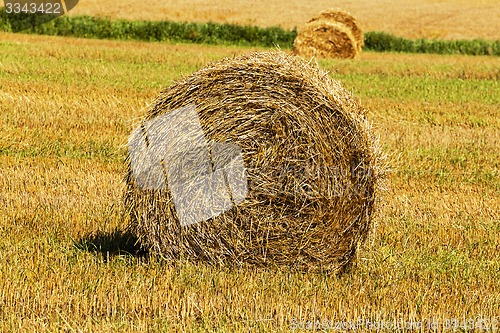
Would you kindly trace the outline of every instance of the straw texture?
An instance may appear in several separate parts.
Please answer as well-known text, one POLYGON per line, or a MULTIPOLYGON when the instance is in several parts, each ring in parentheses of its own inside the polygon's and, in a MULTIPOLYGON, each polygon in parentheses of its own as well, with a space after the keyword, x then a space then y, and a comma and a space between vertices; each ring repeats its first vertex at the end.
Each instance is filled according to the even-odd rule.
POLYGON ((358 57, 359 53, 355 39, 350 30, 344 25, 339 23, 323 21, 315 21, 308 24, 302 32, 298 34, 294 42, 294 52, 299 55, 307 57, 328 58, 354 58, 358 57))
POLYGON ((356 47, 360 53, 364 44, 364 37, 362 29, 360 24, 356 18, 351 14, 345 11, 338 9, 330 9, 324 11, 317 16, 309 20, 308 23, 311 23, 317 21, 335 22, 340 23, 344 25, 349 28, 356 42, 356 47))
POLYGON ((180 225, 170 189, 152 190, 138 186, 130 166, 126 179, 125 203, 131 219, 131 230, 138 238, 143 247, 170 260, 198 260, 217 265, 231 265, 284 266, 308 271, 313 270, 343 271, 353 261, 358 246, 366 237, 373 222, 374 209, 383 175, 378 147, 365 116, 366 111, 355 98, 325 72, 298 57, 288 55, 280 51, 253 53, 211 64, 164 90, 156 100, 144 119, 146 121, 189 105, 195 105, 204 135, 209 143, 207 150, 215 143, 231 143, 240 147, 246 171, 248 192, 244 200, 220 215, 202 222, 186 226, 180 225))
POLYGON ((294 53, 301 56, 309 57, 313 56, 319 58, 357 58, 361 53, 364 42, 364 38, 362 30, 356 18, 347 12, 335 9, 331 9, 325 11, 309 20, 299 33, 294 41, 294 53))

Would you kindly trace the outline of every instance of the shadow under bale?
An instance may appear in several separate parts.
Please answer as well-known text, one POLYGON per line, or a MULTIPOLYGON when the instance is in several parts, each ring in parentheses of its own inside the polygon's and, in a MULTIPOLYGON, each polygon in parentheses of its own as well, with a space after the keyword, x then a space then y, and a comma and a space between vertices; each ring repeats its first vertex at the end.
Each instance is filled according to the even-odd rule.
MULTIPOLYGON (((191 105, 195 107, 209 152, 214 143, 230 143, 239 147, 244 165, 247 190, 242 202, 233 202, 232 208, 206 220, 186 225, 181 222, 171 186, 149 188, 141 186, 130 162, 126 179, 125 204, 131 218, 131 229, 143 248, 172 260, 200 260, 217 265, 230 265, 285 266, 307 271, 314 270, 341 271, 354 259, 358 245, 365 239, 371 227, 380 181, 383 177, 379 151, 365 116, 366 111, 355 98, 325 72, 297 57, 278 51, 253 53, 209 65, 163 91, 153 104, 139 128, 158 117, 176 112, 191 105)), ((161 160, 164 171, 168 175, 170 160, 161 160)), ((166 142, 168 150, 180 143, 166 142)), ((165 132, 174 130, 166 125, 165 132)), ((165 184, 172 184, 172 180, 166 179, 165 184)), ((188 188, 194 182, 185 182, 188 188)))
POLYGON ((84 237, 75 243, 76 248, 89 252, 91 252, 102 255, 102 256, 106 262, 109 257, 120 255, 128 255, 140 258, 146 257, 148 253, 138 245, 136 236, 130 233, 130 231, 116 229, 110 232, 99 232, 90 234, 84 237))

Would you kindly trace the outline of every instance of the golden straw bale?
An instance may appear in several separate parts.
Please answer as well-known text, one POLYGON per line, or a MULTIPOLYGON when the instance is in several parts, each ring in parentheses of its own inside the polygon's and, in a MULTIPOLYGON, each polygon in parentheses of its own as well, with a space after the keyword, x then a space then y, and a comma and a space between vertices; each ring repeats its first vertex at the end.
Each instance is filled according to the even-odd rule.
POLYGON ((338 9, 330 9, 324 11, 317 16, 309 20, 308 23, 311 23, 316 21, 320 21, 335 22, 343 24, 348 27, 351 31, 356 41, 358 52, 361 52, 362 48, 364 45, 364 37, 363 32, 361 26, 355 17, 351 14, 345 11, 338 9))
MULTIPOLYGON (((218 144, 231 144, 239 147, 245 170, 247 192, 243 200, 234 200, 232 208, 208 219, 187 225, 180 223, 177 207, 170 188, 151 189, 139 186, 130 162, 126 179, 125 204, 131 220, 131 230, 137 237, 142 247, 169 260, 194 260, 219 265, 274 267, 281 266, 307 271, 326 270, 331 272, 342 271, 354 260, 358 246, 366 237, 372 225, 375 206, 384 172, 380 162, 380 153, 364 109, 356 98, 317 66, 280 51, 252 53, 211 64, 174 84, 162 92, 147 113, 139 128, 159 117, 183 110, 190 105, 195 107, 208 150, 218 144)), ((167 124, 160 130, 174 131, 176 126, 167 124)), ((177 142, 165 142, 167 149, 176 148, 177 142)), ((186 182, 186 189, 197 181, 192 179, 186 182)), ((187 165, 184 173, 194 177, 187 165)), ((213 172, 220 167, 214 161, 213 172)), ((168 169, 171 161, 163 161, 168 169)))
POLYGON ((357 47, 357 43, 350 29, 346 26, 340 23, 325 21, 321 20, 308 23, 297 36, 294 41, 293 49, 295 54, 308 57, 314 56, 320 58, 355 58, 359 56, 359 51, 357 47))

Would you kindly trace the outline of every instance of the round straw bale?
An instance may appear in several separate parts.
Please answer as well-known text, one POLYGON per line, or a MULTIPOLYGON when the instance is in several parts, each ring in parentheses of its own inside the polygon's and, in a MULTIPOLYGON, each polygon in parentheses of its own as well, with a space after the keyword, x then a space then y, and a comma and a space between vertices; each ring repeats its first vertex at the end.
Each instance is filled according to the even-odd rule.
POLYGON ((294 53, 299 55, 308 57, 312 56, 322 58, 356 58, 359 54, 356 41, 350 29, 346 26, 340 23, 321 20, 308 23, 297 36, 294 41, 294 53))
MULTIPOLYGON (((125 203, 131 219, 131 229, 143 247, 170 260, 198 260, 218 265, 232 265, 283 266, 304 270, 321 270, 336 271, 347 267, 355 257, 357 247, 370 230, 380 180, 383 174, 379 166, 379 153, 363 108, 355 98, 325 72, 298 57, 288 55, 280 51, 252 53, 211 64, 164 90, 152 105, 141 125, 165 115, 184 110, 191 105, 195 107, 207 145, 205 149, 215 156, 213 146, 219 144, 232 144, 239 147, 244 165, 247 190, 245 198, 220 214, 203 221, 186 225, 180 222, 173 192, 169 187, 154 189, 139 186, 129 157, 125 203)), ((179 126, 166 123, 161 128, 168 132, 179 126)), ((168 148, 175 148, 179 143, 173 141, 165 143, 168 148)), ((187 188, 197 181, 185 181, 187 188)), ((171 179, 165 181, 170 185, 171 179)))
POLYGON ((355 17, 351 14, 345 11, 338 9, 330 9, 324 11, 317 16, 314 17, 307 22, 310 23, 317 21, 335 22, 340 23, 348 27, 351 31, 355 39, 358 52, 361 52, 362 48, 364 45, 364 37, 363 32, 361 26, 355 17))

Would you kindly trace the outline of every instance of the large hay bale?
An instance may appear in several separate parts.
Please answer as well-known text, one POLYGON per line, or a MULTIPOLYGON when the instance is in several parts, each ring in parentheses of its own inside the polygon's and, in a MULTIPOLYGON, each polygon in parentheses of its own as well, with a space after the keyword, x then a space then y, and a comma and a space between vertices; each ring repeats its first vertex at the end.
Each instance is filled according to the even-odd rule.
MULTIPOLYGON (((286 266, 304 270, 326 270, 335 271, 346 267, 353 259, 358 245, 366 236, 371 227, 380 176, 378 151, 365 116, 365 111, 356 99, 323 71, 299 58, 279 51, 246 54, 211 64, 164 90, 157 99, 136 133, 136 139, 141 131, 146 137, 148 123, 160 117, 192 113, 195 105, 201 130, 207 141, 206 150, 224 143, 239 147, 244 165, 247 190, 245 198, 234 199, 233 208, 207 220, 196 223, 181 223, 171 188, 146 188, 139 186, 131 164, 126 179, 127 187, 125 202, 131 217, 131 228, 143 247, 172 260, 200 260, 214 264, 273 266, 286 266)), ((183 124, 172 117, 158 128, 165 133, 155 136, 165 139, 167 150, 186 145, 175 141, 183 124)), ((187 190, 199 181, 191 179, 182 190, 187 190)), ((213 162, 214 168, 218 169, 225 163, 213 162)), ((163 160, 168 169, 175 162, 163 160)), ((175 156, 191 155, 190 151, 175 156)), ((173 181, 167 177, 166 183, 173 181)))
POLYGON ((303 56, 311 57, 312 56, 322 58, 354 58, 358 57, 359 53, 356 40, 349 28, 341 23, 331 22, 321 20, 309 23, 304 28, 296 37, 293 45, 294 53, 303 56))
POLYGON ((335 22, 343 24, 351 30, 351 32, 355 39, 358 52, 361 52, 362 48, 364 45, 364 37, 363 32, 361 26, 355 17, 351 14, 345 11, 338 9, 330 9, 324 11, 317 16, 314 17, 308 21, 308 24, 318 21, 335 22))

